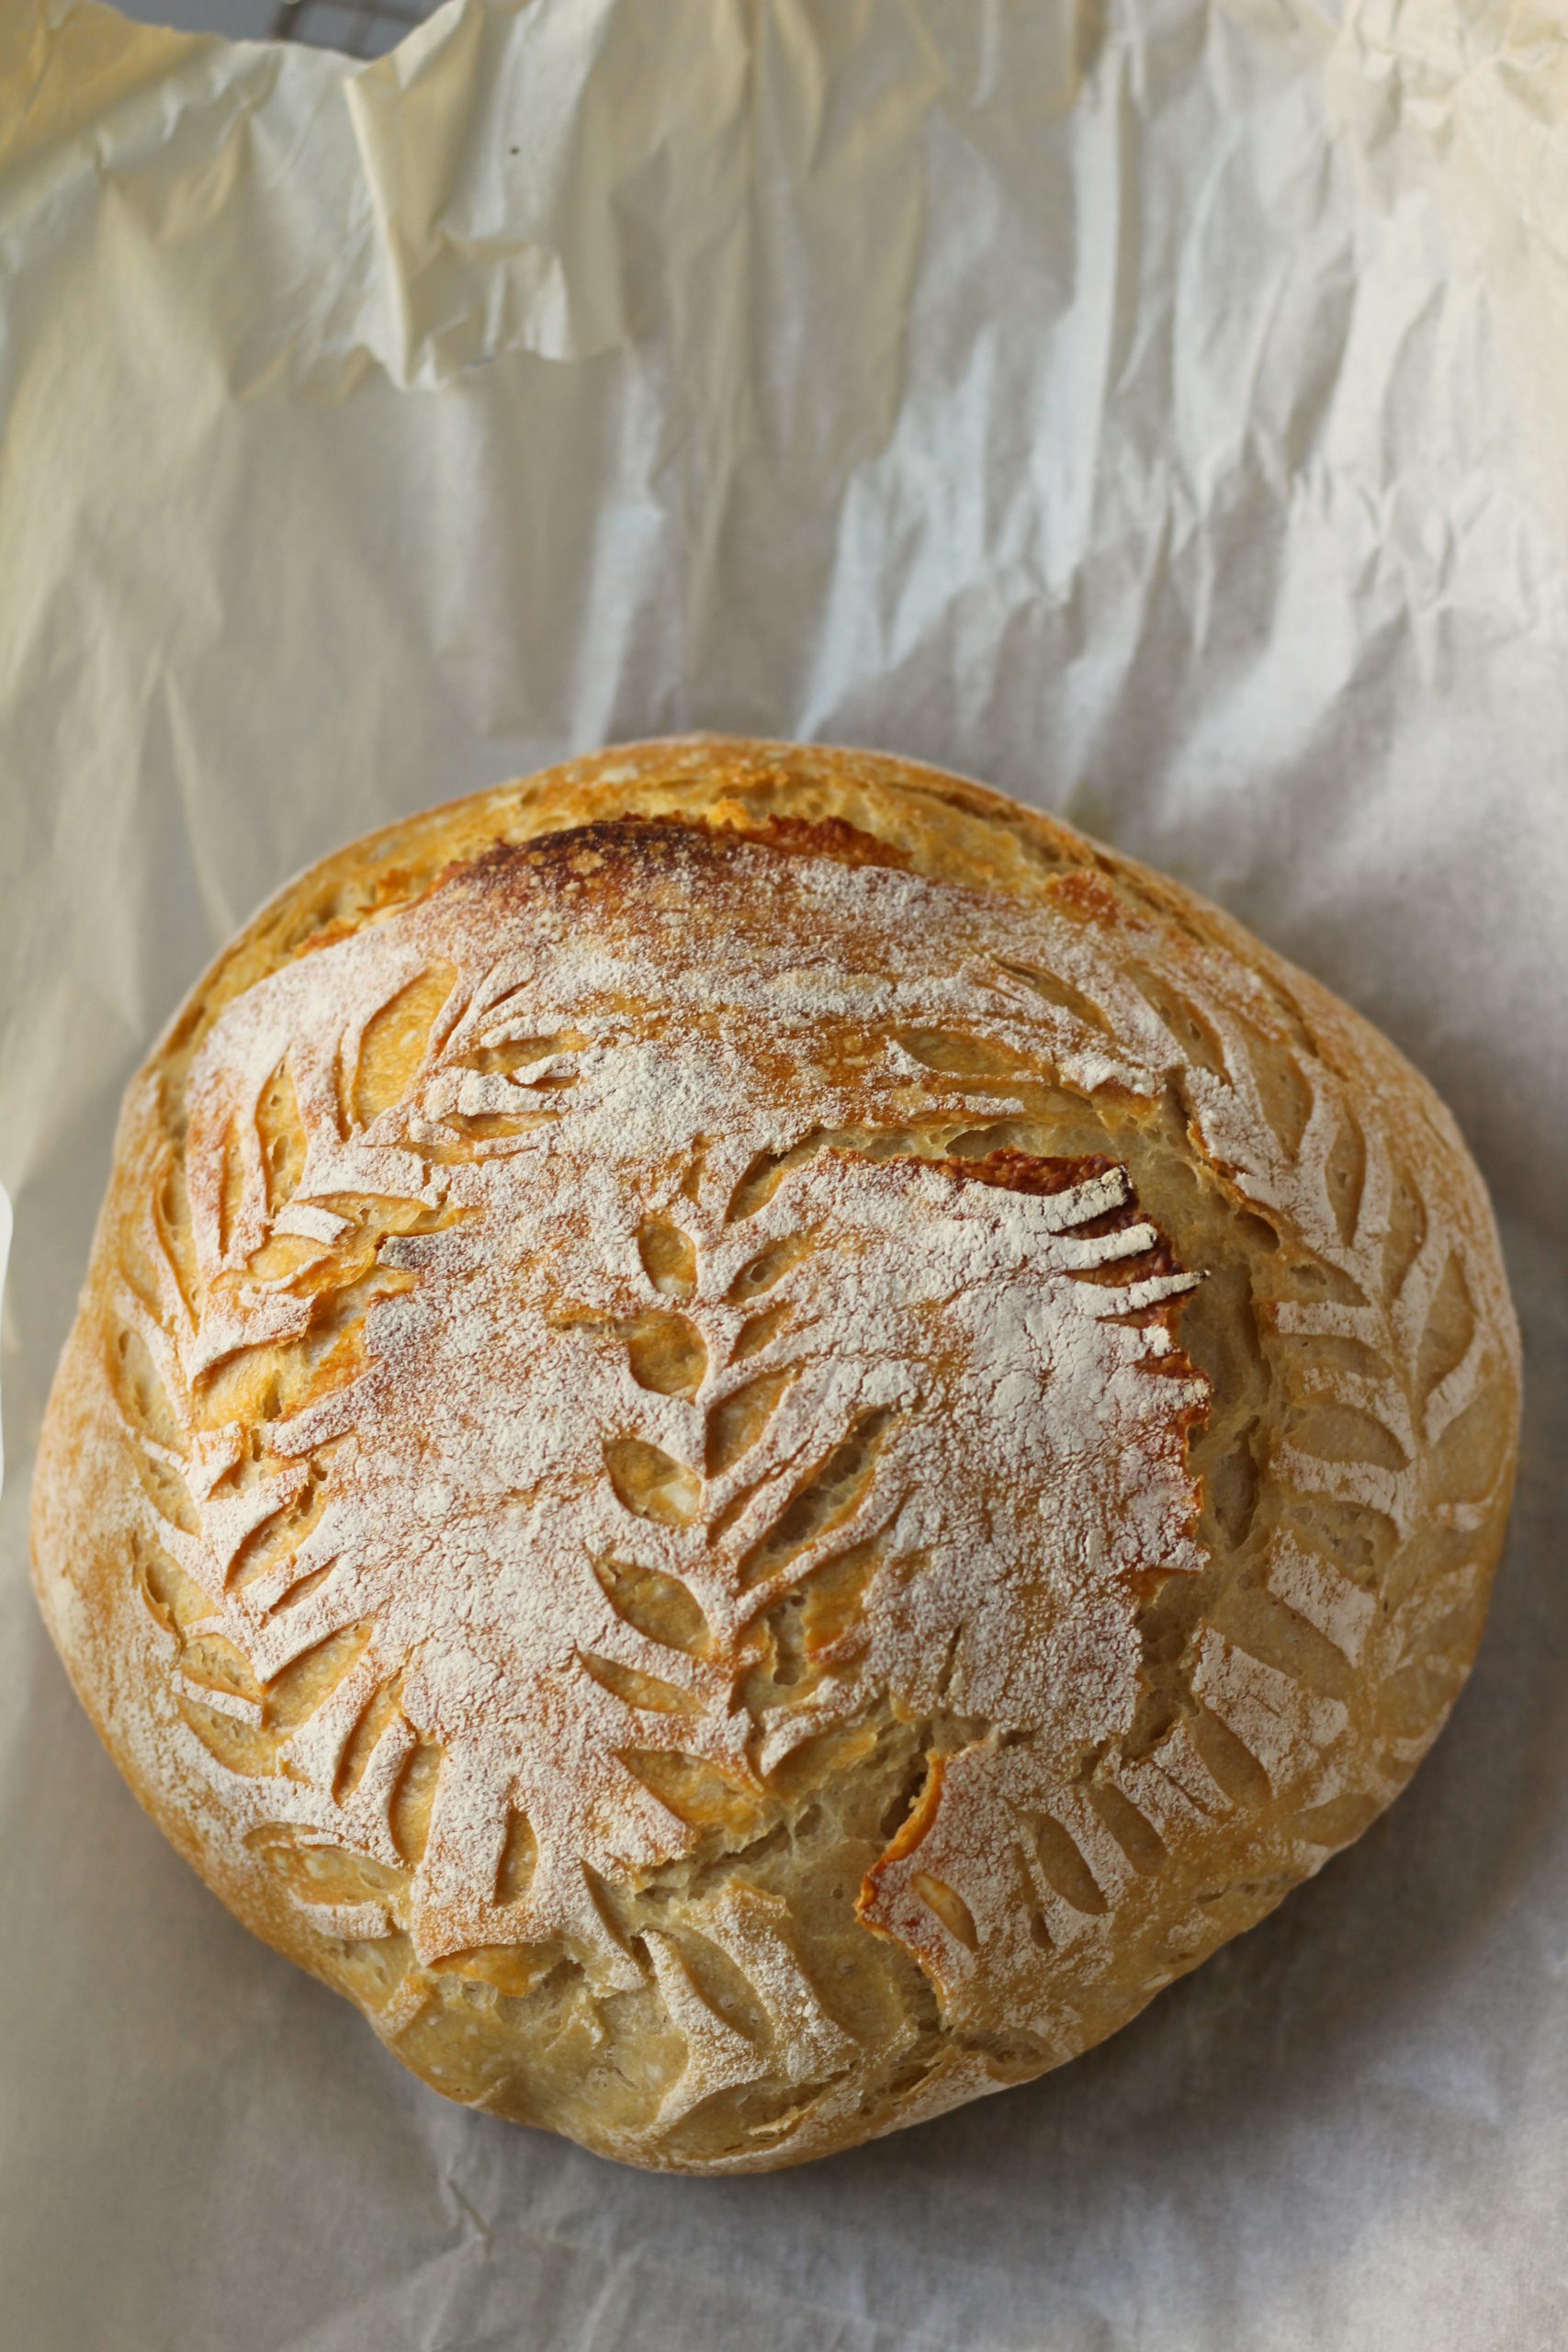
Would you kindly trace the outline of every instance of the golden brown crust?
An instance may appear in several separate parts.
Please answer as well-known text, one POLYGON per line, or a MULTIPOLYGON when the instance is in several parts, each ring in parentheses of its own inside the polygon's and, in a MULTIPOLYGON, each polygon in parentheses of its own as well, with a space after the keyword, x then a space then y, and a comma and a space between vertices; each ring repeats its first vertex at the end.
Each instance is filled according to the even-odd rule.
POLYGON ((1485 1195, 1442 1105, 1382 1037, 1218 911, 1166 880, 977 786, 873 754, 700 738, 617 749, 384 830, 279 893, 211 968, 130 1091, 82 1309, 56 1380, 34 1494, 35 1577, 50 1626, 98 1730, 152 1816, 249 1926, 356 2000, 400 2054, 439 2088, 639 2162, 702 2171, 797 2162, 1054 2064, 1106 2034, 1367 1826, 1435 1736, 1472 1657, 1506 1513, 1517 1423, 1517 1344, 1485 1195), (519 1428, 511 1478, 535 1516, 525 1544, 491 1489, 496 1451, 457 1414, 439 1448, 479 1483, 409 1544, 428 1486, 404 1424, 518 1388, 557 1430, 545 1453, 519 1428), (455 1534, 479 1513, 488 1564, 557 1563, 543 1626, 457 1633, 455 1534), (503 1655, 528 1683, 532 1747, 507 1747, 475 1661, 503 1655), (469 1371, 452 1374, 457 1298, 483 1301, 509 1249, 517 1306, 468 1329, 469 1371), (1073 1543, 1029 1528, 1018 1488, 1088 1515, 1073 1543))

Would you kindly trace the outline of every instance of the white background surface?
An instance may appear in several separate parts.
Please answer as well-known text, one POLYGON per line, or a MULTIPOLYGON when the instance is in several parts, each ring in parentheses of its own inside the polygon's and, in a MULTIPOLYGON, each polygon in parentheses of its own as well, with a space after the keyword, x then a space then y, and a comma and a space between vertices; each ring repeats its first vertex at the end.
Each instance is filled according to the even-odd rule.
POLYGON ((505 2346, 766 2352, 1209 2352, 1213 2346, 1543 2352, 1568 2334, 1568 1634, 1562 1141, 1568 1113, 1568 42, 1549 9, 1387 0, 1337 11, 1255 0, 552 0, 450 8, 382 63, 139 32, 104 9, 56 0, 0 17, 0 1168, 17 1214, 4 1327, 8 1485, 0 1510, 0 2255, 8 2334, 33 2352, 430 2352, 505 2346), (344 2007, 243 1935, 163 1845, 102 1758, 39 1631, 24 1580, 27 1470, 131 1067, 210 952, 286 874, 373 822, 608 738, 699 725, 879 744, 976 773, 1196 882, 1383 1023, 1451 1098, 1498 1196, 1529 1354, 1526 1459, 1513 1542, 1473 1685, 1411 1793, 1351 1852, 1109 2046, 1046 2082, 803 2173, 718 2185, 643 2177, 440 2102, 403 2075, 344 2007))

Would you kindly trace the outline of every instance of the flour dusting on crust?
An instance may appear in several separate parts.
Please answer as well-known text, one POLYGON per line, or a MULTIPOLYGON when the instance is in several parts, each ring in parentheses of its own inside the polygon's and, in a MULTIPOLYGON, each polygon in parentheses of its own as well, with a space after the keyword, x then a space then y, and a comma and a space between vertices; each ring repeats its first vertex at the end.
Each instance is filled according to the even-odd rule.
MULTIPOLYGON (((75 1457, 141 1627, 107 1644, 69 1571, 44 1578, 56 1635, 143 1787, 181 1790, 205 1869, 287 1939, 277 1908, 347 1954, 381 2033, 408 2048, 455 1978, 482 1997, 527 1993, 565 1959, 587 1989, 586 2065, 616 1999, 652 2004, 671 2043, 649 2120, 612 2151, 678 2163, 705 2104, 765 2095, 748 2144, 700 2165, 755 2166, 908 2120, 1067 2054, 1235 1929, 1204 1907, 1247 1856, 1252 1916, 1357 1832, 1415 1764, 1450 1695, 1506 1486, 1509 1312, 1482 1208, 1420 1182, 1419 1148, 1457 1159, 1438 1110, 1377 1116, 1368 1034, 1318 997, 1310 1027, 1281 981, 1086 865, 1024 891, 967 888, 897 870, 864 836, 803 822, 777 842, 626 818, 468 860, 390 910, 338 927, 226 1002, 176 1090, 157 1062, 130 1097, 75 1457), (936 1994, 938 2040, 908 2018, 874 2048, 848 2029, 786 1895, 747 1860, 897 1735, 912 1760, 847 1917, 936 1994), (1178 1317, 1198 1285, 1234 1277, 1234 1250, 1185 1265, 1098 1134, 1172 1136, 1216 1229, 1249 1217, 1280 1279, 1214 1314, 1266 1358, 1261 1404, 1188 1361, 1178 1317)), ((504 2080, 464 2093, 511 2112, 504 2080)))
MULTIPOLYGON (((386 1805, 413 1740, 442 1751, 428 1836, 400 1911, 421 1960, 565 1936, 612 1977, 637 1973, 607 1931, 592 1883, 647 1874, 699 1838, 627 1758, 671 1755, 753 1792, 805 1741, 855 1720, 880 1691, 912 1719, 940 1705, 1022 1736, 1042 1787, 1132 1719, 1140 1684, 1134 1609, 1150 1576, 1191 1570, 1197 1503, 1184 1438, 1205 1391, 1177 1349, 1163 1309, 1193 1284, 1135 1212, 1122 1168, 873 1153, 898 1141, 900 1120, 971 1121, 976 1097, 945 1091, 887 1029, 964 1017, 1006 1040, 991 995, 964 974, 935 987, 912 967, 913 901, 935 895, 905 876, 788 860, 794 960, 770 941, 705 969, 714 898, 615 910, 613 939, 581 877, 517 859, 453 879, 423 902, 254 986, 219 1020, 192 1072, 186 1161, 200 1303, 185 1307, 171 1269, 159 1311, 127 1302, 186 1420, 196 1525, 155 1533, 213 1605, 199 1628, 243 1657, 262 1688, 334 1635, 362 1638, 353 1666, 258 1776, 224 1777, 236 1832, 285 1828, 397 1867, 386 1805), (323 1308, 317 1256, 256 1273, 281 1234, 337 1253, 363 1291, 353 1369, 260 1430, 262 1472, 233 1485, 250 1432, 203 1412, 202 1388, 255 1346, 303 1342, 323 1308), (861 1589, 850 1620, 763 1708, 740 1702, 773 1611, 846 1559, 861 1589), (351 1108, 371 1025, 433 971, 447 976, 412 1083, 362 1123, 351 1108), (689 1595, 703 1631, 686 1648, 651 1639, 615 1606, 616 1569, 627 1565, 689 1595), (288 1073, 306 1147, 296 1183, 279 1202, 257 1141, 257 1103, 288 1073), (242 1577, 235 1560, 268 1522, 296 1510, 310 1480, 309 1532, 242 1577), (352 1792, 340 1792, 344 1745, 380 1693, 397 1700, 352 1792), (525 1888, 498 1895, 502 1849, 521 1822, 536 1856, 525 1888), (673 1375, 647 1385, 638 1351, 661 1340, 673 1375), (853 930, 864 967, 844 970, 833 929, 853 930), (337 1229, 375 1236, 372 1267, 343 1247, 337 1229)), ((717 892, 779 886, 776 857, 731 847, 717 892)))

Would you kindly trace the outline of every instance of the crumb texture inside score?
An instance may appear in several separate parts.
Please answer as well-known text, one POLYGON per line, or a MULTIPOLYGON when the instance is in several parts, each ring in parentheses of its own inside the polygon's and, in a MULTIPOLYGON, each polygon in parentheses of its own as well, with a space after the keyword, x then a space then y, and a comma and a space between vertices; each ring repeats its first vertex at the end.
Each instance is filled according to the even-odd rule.
POLYGON ((622 750, 395 829, 305 876, 235 944, 131 1091, 85 1302, 52 1399, 34 1513, 39 1595, 76 1682, 118 1761, 168 1832, 243 1919, 355 1999, 396 2052, 439 2089, 636 2162, 700 2171, 794 2163, 1043 2071, 1100 2039, 1366 1826, 1425 1752, 1473 1655, 1507 1503, 1517 1404, 1514 1330, 1484 1195, 1436 1099, 1365 1023, 1185 893, 976 788, 870 755, 696 741, 622 750))

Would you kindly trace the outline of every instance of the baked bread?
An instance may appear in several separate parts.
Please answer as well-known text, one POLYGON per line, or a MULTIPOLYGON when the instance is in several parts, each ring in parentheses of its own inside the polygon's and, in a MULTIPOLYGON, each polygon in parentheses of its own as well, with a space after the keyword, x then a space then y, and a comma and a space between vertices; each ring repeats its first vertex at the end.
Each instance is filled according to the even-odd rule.
POLYGON ((1042 2072, 1102 2039, 1359 1834, 1401 1787, 1444 1719, 1475 1650, 1510 1491, 1517 1408, 1517 1340, 1484 1190, 1442 1104, 1381 1035, 1210 906, 1061 825, 946 775, 865 753, 696 738, 616 750, 392 827, 328 860, 276 898, 205 978, 130 1091, 85 1292, 55 1384, 36 1482, 34 1564, 43 1611, 82 1699, 136 1795, 241 1920, 355 2001, 395 2052, 439 2091, 636 2163, 689 2172, 764 2169, 823 2154, 1042 2072))

